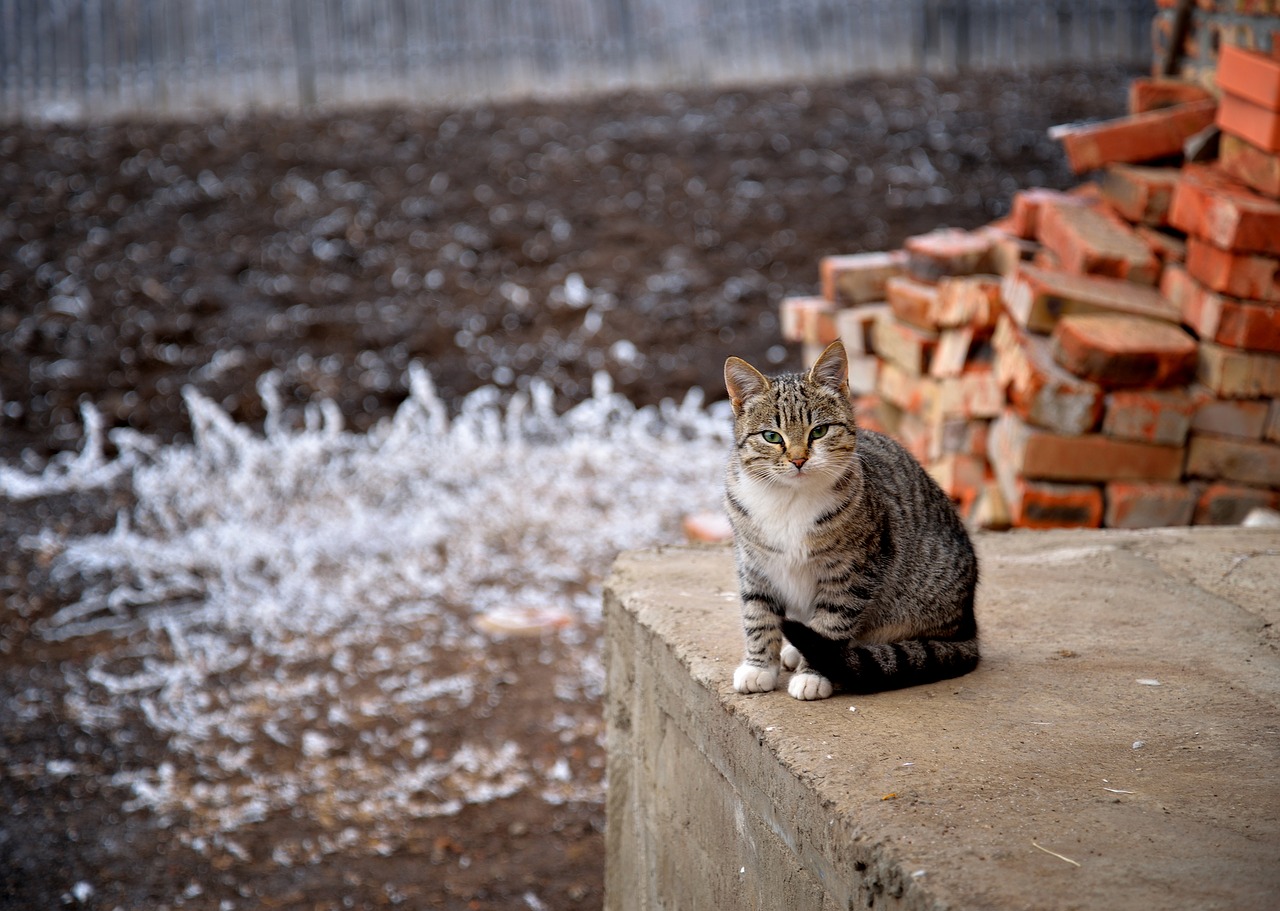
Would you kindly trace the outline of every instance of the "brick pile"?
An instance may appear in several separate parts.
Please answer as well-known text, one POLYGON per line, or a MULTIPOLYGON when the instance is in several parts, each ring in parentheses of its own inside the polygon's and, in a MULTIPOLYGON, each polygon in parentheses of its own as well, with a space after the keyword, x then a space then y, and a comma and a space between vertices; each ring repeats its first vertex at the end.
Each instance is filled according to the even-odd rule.
MULTIPOLYGON (((1097 179, 1068 193, 1032 188, 1016 194, 1009 217, 975 231, 941 230, 908 239, 898 251, 827 257, 820 263, 821 295, 782 301, 782 327, 786 339, 803 343, 810 362, 828 342, 841 337, 850 356, 850 383, 864 424, 892 433, 928 468, 971 524, 981 527, 1135 527, 1237 523, 1255 506, 1280 506, 1280 132, 1258 134, 1251 119, 1245 127, 1206 89, 1184 81, 1137 80, 1127 116, 1105 123, 1065 128, 1057 133, 1076 172, 1097 171, 1097 179), (1169 158, 1216 124, 1223 137, 1221 159, 1169 165, 1169 158)), ((1220 79, 1224 99, 1235 92, 1280 118, 1280 58, 1225 48, 1220 79)))

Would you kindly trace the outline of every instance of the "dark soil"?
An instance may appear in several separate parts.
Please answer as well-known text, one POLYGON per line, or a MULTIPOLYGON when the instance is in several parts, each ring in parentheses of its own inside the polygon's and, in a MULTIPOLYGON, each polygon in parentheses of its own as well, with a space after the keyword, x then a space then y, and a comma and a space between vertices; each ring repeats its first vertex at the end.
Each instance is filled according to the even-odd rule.
MULTIPOLYGON (((1098 71, 861 81, 803 88, 623 95, 579 102, 514 104, 461 111, 382 110, 311 117, 272 115, 179 122, 6 128, 0 143, 0 461, 34 466, 80 441, 80 405, 93 402, 112 426, 128 426, 168 443, 185 439, 182 387, 193 386, 251 425, 264 417, 254 384, 268 370, 279 370, 293 408, 322 396, 336 400, 350 425, 363 430, 404 400, 406 366, 422 361, 451 402, 483 384, 516 389, 538 375, 551 381, 564 404, 583 399, 599 369, 636 402, 653 402, 698 385, 718 397, 724 356, 734 353, 775 368, 797 365, 797 352, 780 345, 775 307, 784 294, 813 293, 822 255, 892 248, 907 236, 944 225, 972 227, 1003 215, 1018 187, 1073 184, 1059 149, 1044 134, 1053 123, 1118 114, 1131 72, 1098 71)), ((0 557, 0 908, 102 907, 296 908, 402 906, 428 908, 600 907, 603 887, 603 807, 592 802, 551 806, 528 792, 407 832, 403 848, 381 858, 285 867, 270 863, 272 840, 293 843, 324 831, 320 820, 272 819, 244 863, 216 865, 180 845, 159 820, 127 810, 113 771, 164 754, 144 725, 111 737, 81 731, 62 714, 63 671, 103 644, 88 638, 52 644, 29 632, 73 594, 52 580, 41 551, 18 543, 41 529, 78 534, 107 529, 128 492, 99 491, 2 505, 0 557)), ((532 757, 565 748, 602 764, 599 738, 570 743, 527 722, 550 693, 531 686, 496 723, 532 757)), ((523 679, 529 658, 515 642, 489 656, 506 674, 523 679)))

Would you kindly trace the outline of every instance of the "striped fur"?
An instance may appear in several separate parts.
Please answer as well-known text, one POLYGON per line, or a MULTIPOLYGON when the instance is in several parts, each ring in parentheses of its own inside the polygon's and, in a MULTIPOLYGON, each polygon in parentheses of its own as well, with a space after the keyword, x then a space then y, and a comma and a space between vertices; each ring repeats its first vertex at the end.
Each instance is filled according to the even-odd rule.
POLYGON ((725 366, 726 383, 734 409, 734 447, 726 471, 726 504, 733 527, 746 643, 745 658, 733 677, 738 692, 765 692, 775 687, 780 664, 796 670, 787 689, 798 699, 825 698, 835 687, 862 692, 895 688, 957 676, 975 668, 979 655, 973 603, 979 567, 969 538, 950 501, 914 459, 891 438, 856 427, 846 382, 847 362, 842 344, 832 343, 808 373, 766 378, 743 360, 730 357, 725 366))

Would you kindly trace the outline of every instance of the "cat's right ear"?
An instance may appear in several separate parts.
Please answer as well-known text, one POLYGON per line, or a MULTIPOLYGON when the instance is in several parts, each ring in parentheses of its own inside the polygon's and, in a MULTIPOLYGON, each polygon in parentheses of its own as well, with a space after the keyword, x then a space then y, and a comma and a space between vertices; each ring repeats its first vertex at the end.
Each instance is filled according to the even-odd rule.
POLYGON ((744 404, 748 399, 769 389, 769 382, 767 378, 743 359, 736 357, 729 357, 726 361, 724 371, 726 388, 730 398, 735 415, 741 414, 744 404))

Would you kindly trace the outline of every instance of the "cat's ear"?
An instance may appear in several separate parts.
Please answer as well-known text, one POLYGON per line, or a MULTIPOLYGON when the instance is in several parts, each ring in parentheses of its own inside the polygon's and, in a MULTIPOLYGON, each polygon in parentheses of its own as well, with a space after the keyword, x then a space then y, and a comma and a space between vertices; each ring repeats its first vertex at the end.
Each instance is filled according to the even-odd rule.
POLYGON ((813 382, 826 386, 844 395, 848 396, 848 369, 847 356, 842 342, 837 339, 824 350, 810 371, 809 376, 813 382))
POLYGON ((729 357, 726 361, 724 369, 725 382, 735 415, 741 413, 746 400, 767 390, 770 384, 767 378, 743 359, 736 357, 729 357))

